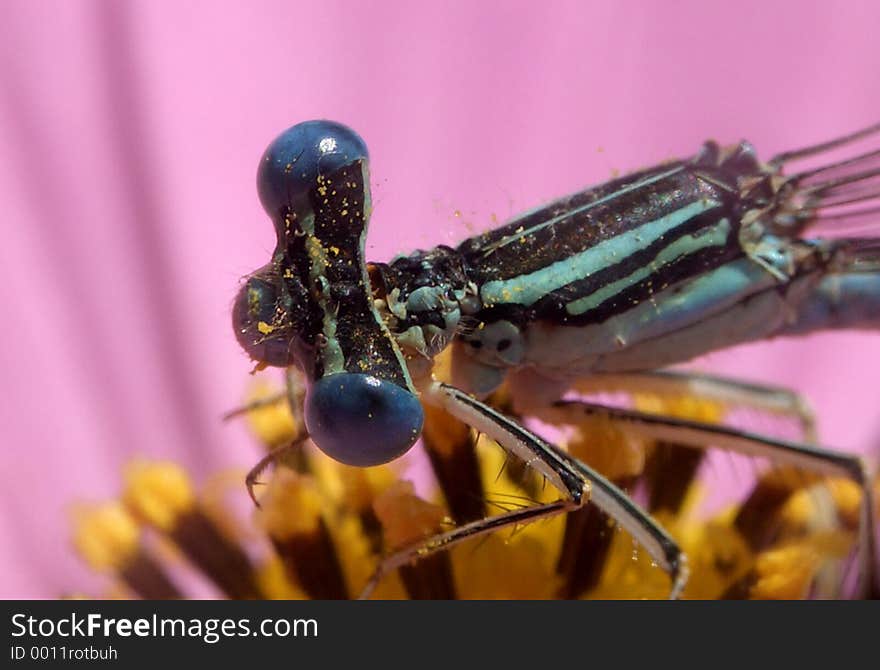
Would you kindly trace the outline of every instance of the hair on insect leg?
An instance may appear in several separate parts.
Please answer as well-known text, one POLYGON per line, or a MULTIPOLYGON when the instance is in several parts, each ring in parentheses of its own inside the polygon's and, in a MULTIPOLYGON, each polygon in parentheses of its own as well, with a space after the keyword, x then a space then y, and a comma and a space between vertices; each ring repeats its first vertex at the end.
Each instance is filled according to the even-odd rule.
POLYGON ((515 524, 526 523, 541 518, 547 518, 574 508, 572 501, 562 500, 535 507, 531 507, 502 514, 466 524, 447 532, 414 543, 384 557, 360 593, 359 599, 365 599, 370 596, 384 576, 405 565, 417 560, 422 560, 438 552, 447 550, 470 538, 487 537, 491 533, 515 524))
POLYGON ((495 491, 487 494, 485 500, 487 504, 495 507, 505 512, 511 511, 515 509, 520 509, 535 505, 539 505, 543 502, 525 495, 519 495, 512 493, 495 491))

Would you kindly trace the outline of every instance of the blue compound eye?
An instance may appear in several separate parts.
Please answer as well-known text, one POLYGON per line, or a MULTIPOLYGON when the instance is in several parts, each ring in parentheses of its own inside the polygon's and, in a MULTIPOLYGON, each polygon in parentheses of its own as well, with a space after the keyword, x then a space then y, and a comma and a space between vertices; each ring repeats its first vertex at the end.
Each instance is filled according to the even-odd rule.
POLYGON ((233 326, 239 344, 253 360, 273 366, 286 367, 294 363, 290 349, 290 337, 286 335, 285 330, 276 323, 277 299, 277 290, 272 284, 256 276, 252 276, 239 291, 232 310, 233 326))
POLYGON ((340 373, 321 378, 310 388, 305 401, 305 422, 310 435, 317 446, 329 456, 345 464, 364 467, 384 464, 404 454, 414 443, 420 435, 424 417, 421 405, 417 397, 398 385, 366 374, 340 373))
POLYGON ((309 193, 319 186, 319 176, 327 175, 358 160, 367 160, 368 154, 365 143, 353 130, 339 123, 323 120, 300 123, 286 130, 273 141, 266 150, 261 160, 257 177, 259 196, 264 208, 276 222, 288 212, 301 217, 310 214, 311 205, 308 199, 309 193))

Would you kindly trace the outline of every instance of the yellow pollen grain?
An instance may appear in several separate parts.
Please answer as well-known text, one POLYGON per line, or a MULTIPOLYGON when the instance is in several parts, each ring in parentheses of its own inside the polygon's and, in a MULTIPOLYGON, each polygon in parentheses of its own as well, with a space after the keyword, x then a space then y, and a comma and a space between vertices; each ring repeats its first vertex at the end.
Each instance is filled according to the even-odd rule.
POLYGON ((260 333, 266 335, 271 333, 275 330, 273 326, 263 321, 257 323, 257 328, 260 333))

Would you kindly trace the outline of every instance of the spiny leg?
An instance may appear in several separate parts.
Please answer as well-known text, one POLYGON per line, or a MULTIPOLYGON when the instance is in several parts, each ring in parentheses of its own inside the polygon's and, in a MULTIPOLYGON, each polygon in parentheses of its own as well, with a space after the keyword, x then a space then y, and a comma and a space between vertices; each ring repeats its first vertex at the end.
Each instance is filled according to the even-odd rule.
POLYGON ((252 400, 223 414, 221 418, 224 421, 229 421, 238 417, 243 416, 253 411, 272 406, 282 401, 287 396, 286 391, 279 391, 270 395, 252 400))
POLYGON ((258 478, 266 469, 270 465, 276 464, 294 456, 299 456, 301 452, 303 444, 309 437, 307 433, 303 432, 292 441, 275 448, 270 451, 257 462, 251 469, 246 476, 245 481, 249 496, 256 507, 261 507, 254 493, 254 487, 259 484, 264 484, 258 478))
POLYGON ((488 436, 548 479, 567 499, 514 511, 470 523, 410 546, 383 559, 361 596, 368 596, 384 574, 407 562, 448 548, 467 539, 483 535, 507 527, 576 510, 592 502, 633 536, 638 543, 644 546, 655 562, 671 576, 670 598, 679 598, 688 578, 686 558, 674 540, 621 490, 594 470, 495 410, 452 386, 435 382, 422 392, 422 400, 443 408, 453 416, 488 436))
MULTIPOLYGON (((275 446, 253 466, 246 476, 245 481, 249 496, 256 506, 260 506, 254 493, 254 487, 261 483, 258 478, 268 466, 284 462, 299 471, 305 471, 309 469, 302 446, 309 437, 303 417, 303 405, 305 394, 305 383, 301 372, 292 366, 285 371, 285 390, 253 401, 242 407, 227 414, 224 418, 230 418, 268 407, 286 400, 289 409, 293 434, 288 434, 285 442, 275 446)), ((273 442, 268 442, 270 447, 273 442)))
POLYGON ((771 438, 725 426, 667 417, 580 401, 563 400, 557 402, 536 417, 553 423, 576 425, 586 416, 598 416, 605 417, 631 433, 646 438, 705 450, 712 447, 749 456, 765 458, 774 463, 794 466, 810 472, 848 477, 857 483, 862 493, 859 522, 859 560, 862 593, 873 582, 874 538, 874 507, 872 483, 865 464, 860 457, 815 446, 771 438))
POLYGON ((465 540, 478 537, 509 527, 551 517, 563 512, 576 510, 580 505, 569 500, 560 500, 550 503, 538 505, 505 513, 466 524, 446 533, 439 534, 425 540, 415 543, 384 557, 360 593, 359 599, 365 599, 369 597, 385 575, 413 561, 423 559, 440 551, 447 550, 465 540))
POLYGON ((287 398, 290 408, 295 420, 302 425, 302 410, 305 393, 305 382, 301 372, 292 366, 285 370, 285 389, 260 398, 255 399, 222 415, 222 420, 227 421, 247 414, 252 411, 271 406, 287 398))
POLYGON ((804 442, 813 444, 817 441, 816 436, 815 416, 806 399, 799 394, 787 388, 754 383, 716 375, 683 371, 663 371, 637 373, 596 374, 578 381, 574 387, 577 391, 586 393, 619 391, 629 393, 654 393, 661 396, 684 396, 714 401, 730 407, 747 407, 768 413, 796 419, 800 425, 804 442))
POLYGON ((863 139, 872 135, 880 133, 880 123, 878 123, 846 135, 816 144, 798 149, 778 154, 768 161, 769 164, 778 165, 794 160, 808 157, 834 149, 863 139))

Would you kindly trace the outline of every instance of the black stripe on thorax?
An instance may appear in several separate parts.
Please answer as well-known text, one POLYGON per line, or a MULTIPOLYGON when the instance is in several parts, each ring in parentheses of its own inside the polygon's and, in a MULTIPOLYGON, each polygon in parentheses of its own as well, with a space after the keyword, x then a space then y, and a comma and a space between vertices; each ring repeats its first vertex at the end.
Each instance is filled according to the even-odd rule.
POLYGON ((665 267, 608 299, 597 306, 581 314, 571 315, 563 309, 550 315, 536 314, 535 318, 573 326, 584 326, 603 322, 613 317, 624 313, 650 299, 655 295, 680 282, 685 282, 717 268, 743 254, 729 245, 722 247, 707 247, 665 267))
MULTIPOLYGON (((712 183, 697 178, 688 167, 683 167, 675 173, 603 201, 613 191, 608 184, 570 196, 496 230, 462 242, 459 249, 477 284, 530 274, 560 260, 573 256, 607 240, 671 213, 697 200, 710 199, 722 202, 731 195, 712 183), (602 201, 594 206, 589 203, 602 201)), ((640 173, 643 180, 671 170, 668 165, 646 173, 640 173)), ((634 180, 630 179, 621 188, 628 188, 634 180)))
POLYGON ((596 185, 562 197, 515 218, 500 227, 487 231, 464 241, 458 247, 461 252, 467 256, 471 256, 482 253, 489 248, 509 238, 516 237, 519 228, 528 229, 554 218, 565 215, 579 208, 601 199, 654 175, 661 174, 682 165, 681 161, 657 166, 625 175, 613 180, 596 185))

